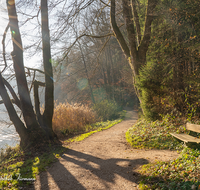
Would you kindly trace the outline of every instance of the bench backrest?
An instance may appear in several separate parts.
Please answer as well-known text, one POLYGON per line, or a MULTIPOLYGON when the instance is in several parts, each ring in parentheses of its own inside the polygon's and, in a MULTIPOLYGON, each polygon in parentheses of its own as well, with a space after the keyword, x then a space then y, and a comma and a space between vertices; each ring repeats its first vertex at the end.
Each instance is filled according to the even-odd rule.
POLYGON ((192 131, 199 133, 200 133, 200 125, 188 123, 186 123, 186 129, 192 131))

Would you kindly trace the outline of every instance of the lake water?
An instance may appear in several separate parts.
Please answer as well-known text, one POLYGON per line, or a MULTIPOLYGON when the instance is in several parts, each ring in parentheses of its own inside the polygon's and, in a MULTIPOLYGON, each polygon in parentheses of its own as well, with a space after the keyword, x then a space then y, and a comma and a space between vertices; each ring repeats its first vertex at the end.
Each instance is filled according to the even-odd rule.
POLYGON ((4 111, 0 111, 0 149, 2 148, 6 148, 7 145, 12 146, 16 146, 14 145, 19 144, 19 137, 13 125, 9 126, 9 125, 5 123, 5 121, 8 122, 9 120, 8 114, 4 111))

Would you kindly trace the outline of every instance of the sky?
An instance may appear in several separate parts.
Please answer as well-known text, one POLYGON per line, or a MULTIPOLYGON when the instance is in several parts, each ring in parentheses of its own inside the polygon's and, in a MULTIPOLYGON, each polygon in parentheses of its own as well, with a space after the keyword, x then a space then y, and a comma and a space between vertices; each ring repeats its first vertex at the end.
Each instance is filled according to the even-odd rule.
MULTIPOLYGON (((4 31, 7 25, 8 21, 8 16, 6 10, 5 0, 0 0, 0 21, 1 19, 0 26, 0 41, 1 42, 3 38, 4 31)), ((24 55, 24 65, 28 67, 30 67, 37 68, 41 66, 41 56, 36 55, 31 58, 29 57, 27 52, 25 50, 24 55)), ((8 39, 10 39, 10 30, 9 30, 6 37, 7 40, 6 45, 6 53, 8 54, 12 51, 12 47, 11 43, 8 43, 8 39)), ((23 46, 24 46, 31 43, 29 41, 27 38, 23 38, 22 36, 22 40, 23 46)), ((3 48, 2 49, 2 44, 0 43, 0 53, 1 53, 3 48)), ((24 32, 22 31, 24 30, 20 29, 21 32, 24 32)))
MULTIPOLYGON (((73 29, 73 24, 71 23, 74 19, 74 18, 78 19, 78 17, 71 18, 70 16, 68 27, 67 28, 65 24, 61 25, 66 20, 61 18, 59 23, 56 16, 56 19, 55 16, 59 11, 63 10, 63 14, 67 18, 70 12, 72 15, 79 11, 77 7, 72 12, 72 8, 65 8, 72 4, 72 7, 74 6, 72 2, 75 2, 72 0, 65 1, 59 0, 49 0, 49 18, 51 18, 49 22, 50 28, 51 38, 52 40, 51 45, 52 59, 56 59, 56 57, 63 55, 63 51, 73 43, 75 39, 74 34, 72 37, 71 26, 73 29), (56 39, 57 35, 64 33, 63 40, 60 38, 58 42, 56 39), (53 6, 56 2, 56 8, 53 6)), ((41 40, 40 35, 41 28, 37 27, 37 29, 33 27, 39 26, 38 21, 40 22, 40 13, 37 21, 37 18, 31 19, 22 27, 19 28, 21 33, 23 46, 24 48, 28 45, 30 45, 37 41, 41 40), (37 38, 33 37, 37 34, 37 38)), ((35 55, 30 58, 30 55, 34 52, 34 48, 24 51, 24 65, 28 67, 41 67, 42 57, 42 52, 40 48, 40 53, 35 55)), ((17 0, 15 1, 22 4, 17 7, 17 12, 20 12, 32 15, 36 15, 39 9, 40 4, 38 0, 33 1, 37 4, 30 6, 25 7, 22 0, 17 0)), ((2 41, 2 36, 6 27, 8 22, 8 18, 5 4, 6 0, 0 0, 0 7, 5 9, 4 13, 0 8, 0 42, 2 41)), ((27 15, 25 18, 22 14, 18 13, 18 19, 20 24, 28 18, 27 15)), ((7 44, 6 53, 9 54, 13 50, 10 42, 8 46, 7 44)), ((1 56, 2 49, 2 45, 0 44, 0 60, 2 60, 2 54, 1 56)), ((86 4, 84 0, 81 6, 83 8, 86 4)), ((8 33, 6 39, 10 39, 10 34, 8 33)), ((41 42, 39 46, 41 49, 41 42)), ((32 1, 27 1, 30 2, 32 1)))

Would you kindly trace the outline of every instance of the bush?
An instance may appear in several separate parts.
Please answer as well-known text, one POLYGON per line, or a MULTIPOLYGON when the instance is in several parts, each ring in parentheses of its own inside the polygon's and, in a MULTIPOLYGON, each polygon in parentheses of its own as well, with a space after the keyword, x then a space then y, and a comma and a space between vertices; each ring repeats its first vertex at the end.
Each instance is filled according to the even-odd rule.
POLYGON ((94 123, 97 122, 97 118, 96 114, 92 109, 85 105, 77 104, 69 105, 71 104, 65 103, 61 103, 57 105, 55 105, 55 106, 53 118, 53 129, 54 131, 58 136, 62 134, 79 132, 84 131, 86 126, 94 123))
POLYGON ((162 106, 161 108, 162 105, 160 101, 160 97, 164 96, 166 94, 165 90, 162 85, 166 79, 163 78, 165 75, 164 65, 158 64, 154 62, 149 61, 145 66, 141 68, 139 77, 137 77, 137 81, 136 85, 138 89, 139 89, 141 93, 141 97, 140 97, 142 101, 141 106, 143 110, 145 118, 148 120, 152 120, 152 121, 160 118, 159 114, 163 113, 162 106))
POLYGON ((95 104, 93 107, 93 108, 101 119, 104 121, 109 120, 113 120, 119 118, 120 116, 121 107, 117 105, 118 104, 114 101, 110 100, 104 100, 100 102, 95 104))

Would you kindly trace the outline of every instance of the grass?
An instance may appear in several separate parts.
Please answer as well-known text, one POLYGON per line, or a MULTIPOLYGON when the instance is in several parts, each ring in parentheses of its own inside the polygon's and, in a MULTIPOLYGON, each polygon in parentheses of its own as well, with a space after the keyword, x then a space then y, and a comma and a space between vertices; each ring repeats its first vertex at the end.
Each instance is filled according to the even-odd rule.
POLYGON ((42 171, 45 171, 51 163, 55 162, 63 153, 63 152, 67 149, 61 146, 49 146, 49 149, 44 152, 46 153, 38 153, 38 156, 33 155, 31 151, 29 152, 25 152, 21 150, 19 146, 17 146, 14 148, 9 147, 2 152, 1 151, 0 180, 0 189, 19 189, 22 187, 27 186, 33 183, 35 179, 37 174, 42 171), (25 180, 28 179, 30 180, 25 180))
POLYGON ((177 190, 181 189, 190 190, 200 190, 200 149, 194 149, 186 147, 175 138, 170 135, 171 132, 181 133, 186 131, 184 124, 187 121, 178 117, 176 118, 169 115, 165 115, 161 121, 158 120, 153 122, 146 121, 145 119, 141 119, 132 127, 126 132, 126 140, 130 143, 132 147, 142 149, 162 149, 179 150, 180 154, 179 158, 175 160, 164 162, 159 161, 155 163, 151 163, 146 165, 141 166, 138 172, 140 173, 139 189, 144 190, 154 189, 157 190, 177 190))

